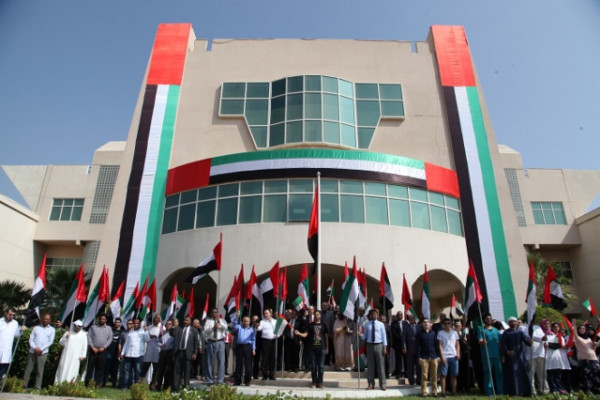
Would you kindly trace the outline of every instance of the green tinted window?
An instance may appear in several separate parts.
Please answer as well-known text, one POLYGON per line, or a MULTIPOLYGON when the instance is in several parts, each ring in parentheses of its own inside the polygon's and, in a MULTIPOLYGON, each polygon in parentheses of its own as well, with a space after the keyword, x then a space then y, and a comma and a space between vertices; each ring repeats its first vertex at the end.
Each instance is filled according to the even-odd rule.
POLYGON ((263 222, 286 222, 287 213, 286 215, 287 208, 286 201, 286 195, 269 195, 264 197, 263 222))
POLYGON ((165 203, 165 207, 170 207, 177 206, 179 203, 179 194, 175 194, 167 197, 165 203))
POLYGON ((321 76, 306 76, 305 79, 305 85, 306 91, 321 91, 321 76))
POLYGON ((265 193, 283 193, 287 192, 287 181, 285 180, 273 180, 271 181, 265 181, 264 184, 264 189, 265 193))
POLYGON ((404 200, 389 199, 390 215, 390 225, 410 227, 410 218, 409 201, 404 200))
POLYGON ((341 124, 341 143, 344 145, 351 147, 356 147, 356 134, 354 126, 343 124, 341 124))
POLYGON ((402 92, 401 85, 397 84, 379 84, 381 99, 390 100, 402 100, 402 92))
POLYGON ((239 221, 240 224, 251 223, 261 223, 261 208, 262 200, 261 196, 248 196, 240 198, 239 221))
POLYGON ((355 85, 356 89, 356 99, 378 99, 379 97, 378 88, 377 84, 364 84, 358 83, 355 85))
POLYGON ((364 182, 365 194, 372 195, 385 196, 386 194, 386 184, 377 182, 364 182))
POLYGON ((237 196, 239 192, 239 183, 235 183, 231 184, 226 184, 219 186, 219 198, 234 196, 237 196))
POLYGON ((288 217, 288 221, 307 221, 310 219, 310 215, 312 207, 312 195, 306 194, 304 195, 290 194, 289 199, 288 217))
POLYGON ((174 208, 172 209, 166 209, 164 212, 162 231, 162 235, 163 234, 171 233, 176 231, 177 224, 177 220, 178 208, 174 208))
POLYGON ((277 124, 279 125, 275 125, 271 126, 270 139, 270 141, 269 145, 271 146, 275 146, 279 145, 284 144, 284 124, 277 124))
POLYGON ((287 95, 287 120, 303 119, 303 94, 295 94, 293 95, 287 95))
POLYGON ((354 97, 354 90, 353 85, 351 82, 339 79, 339 93, 344 96, 350 97, 354 97))
POLYGON ((286 123, 286 143, 298 143, 303 141, 303 134, 302 129, 303 125, 302 121, 298 121, 294 122, 286 123))
POLYGON ((373 137, 375 129, 373 128, 358 128, 358 147, 361 149, 366 149, 369 147, 373 137))
POLYGON ((330 77, 324 76, 323 79, 323 91, 325 92, 338 93, 338 79, 330 77))
POLYGON ((265 126, 252 126, 250 129, 255 142, 257 147, 262 148, 267 147, 267 127, 265 126))
POLYGON ((427 191, 423 190, 424 189, 413 188, 409 188, 410 199, 413 200, 426 202, 427 200, 427 191))
POLYGON ((192 204, 188 204, 180 207, 177 229, 179 231, 194 229, 195 218, 196 212, 196 203, 192 204))
POLYGON ((232 83, 223 83, 222 90, 222 98, 245 98, 245 91, 246 83, 234 82, 232 83))
POLYGON ((342 180, 340 182, 340 191, 343 193, 351 193, 362 194, 363 192, 363 186, 362 182, 358 181, 342 180))
POLYGON ((226 115, 243 115, 244 107, 244 100, 222 100, 221 105, 221 114, 226 115))
POLYGON ((272 83, 272 92, 271 94, 273 97, 281 95, 285 93, 286 91, 286 79, 282 79, 272 83))
POLYGON ((340 195, 341 213, 341 222, 364 223, 364 205, 362 196, 350 195, 340 195))
POLYGON ((268 98, 269 96, 269 83, 247 83, 247 97, 250 98, 268 98))
POLYGON ((246 100, 246 106, 245 115, 249 125, 266 125, 268 122, 268 100, 246 100))
POLYGON ((275 98, 271 99, 271 124, 284 121, 285 115, 285 96, 275 98))
POLYGON ((181 193, 181 199, 180 203, 183 204, 194 202, 197 200, 197 195, 198 191, 196 190, 191 190, 193 191, 189 191, 181 193))
POLYGON ((210 227, 214 226, 214 222, 216 207, 216 200, 211 200, 209 201, 199 202, 197 207, 196 224, 196 228, 210 227))
POLYGON ((305 96, 305 118, 320 119, 322 114, 321 111, 321 94, 317 93, 307 93, 305 96))
POLYGON ((299 76, 295 77, 292 77, 288 78, 287 85, 288 85, 287 89, 287 93, 299 92, 303 90, 303 76, 299 76))
MULTIPOLYGON (((339 222, 339 210, 338 195, 322 194, 321 197, 321 220, 324 222, 339 222)), ((325 190, 322 191, 325 192, 325 190)))
POLYGON ((354 105, 353 100, 344 97, 340 97, 340 117, 341 121, 350 124, 355 124, 354 105))
POLYGON ((231 225, 236 224, 237 220, 237 214, 238 198, 228 198, 224 199, 219 199, 217 209, 217 226, 227 225, 231 225))
POLYGON ((335 120, 339 120, 339 99, 337 95, 325 94, 323 96, 323 119, 335 120))
POLYGON ((404 117, 404 107, 402 102, 392 101, 381 101, 381 113, 383 116, 396 117, 404 117))
POLYGON ((429 209, 427 204, 421 203, 411 202, 410 204, 412 219, 412 226, 416 228, 430 229, 429 214, 429 209))
POLYGON ((305 121, 304 125, 305 135, 305 142, 322 142, 323 138, 321 127, 321 121, 305 121))
POLYGON ((368 196, 365 198, 367 223, 378 224, 383 224, 387 225, 388 223, 387 205, 386 198, 380 197, 372 197, 368 196))
POLYGON ((449 210, 447 211, 448 221, 448 228, 449 228, 448 232, 455 235, 462 236, 463 234, 461 219, 460 214, 459 212, 449 210))
POLYGON ((199 188, 198 199, 201 200, 212 199, 216 197, 217 189, 216 185, 211 187, 208 187, 200 189, 199 188))
POLYGON ((338 191, 338 181, 336 180, 321 180, 321 192, 324 193, 337 193, 338 191))
POLYGON ((359 126, 377 126, 380 116, 379 103, 378 101, 374 101, 356 100, 357 108, 357 122, 359 126))
POLYGON ((244 195, 249 194, 258 194, 262 193, 262 181, 254 181, 252 182, 242 182, 240 185, 240 194, 244 195))
POLYGON ((330 122, 325 120, 324 125, 324 141, 328 143, 333 143, 337 144, 340 143, 340 127, 338 123, 330 122))
POLYGON ((446 212, 444 208, 435 206, 430 206, 431 218, 431 225, 432 223, 431 229, 437 231, 443 232, 447 232, 448 230, 447 222, 446 217, 446 212))

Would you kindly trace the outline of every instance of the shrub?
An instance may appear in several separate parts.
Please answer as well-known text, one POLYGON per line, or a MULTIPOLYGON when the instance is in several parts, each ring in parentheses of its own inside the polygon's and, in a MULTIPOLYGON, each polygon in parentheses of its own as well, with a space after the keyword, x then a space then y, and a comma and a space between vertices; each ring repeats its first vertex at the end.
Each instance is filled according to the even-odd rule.
POLYGON ((96 389, 92 383, 88 388, 80 381, 75 382, 64 382, 58 383, 54 385, 49 386, 41 391, 41 394, 46 395, 52 396, 73 397, 90 398, 94 398, 98 397, 96 389))
POLYGON ((13 376, 10 377, 5 377, 3 384, 3 392, 20 393, 26 392, 23 388, 23 380, 16 377, 11 377, 13 376))
MULTIPOLYGON (((19 338, 15 340, 16 350, 10 370, 9 375, 13 377, 23 378, 25 368, 27 363, 27 359, 29 351, 29 339, 32 329, 25 329, 19 338)), ((54 342, 51 346, 46 361, 42 383, 42 387, 48 386, 54 383, 56 371, 62 350, 62 347, 58 344, 65 332, 64 329, 56 332, 54 342)), ((35 380, 35 372, 33 372, 31 376, 31 380, 35 380)))
POLYGON ((144 383, 137 383, 130 386, 129 394, 131 400, 149 400, 152 396, 148 385, 144 383))

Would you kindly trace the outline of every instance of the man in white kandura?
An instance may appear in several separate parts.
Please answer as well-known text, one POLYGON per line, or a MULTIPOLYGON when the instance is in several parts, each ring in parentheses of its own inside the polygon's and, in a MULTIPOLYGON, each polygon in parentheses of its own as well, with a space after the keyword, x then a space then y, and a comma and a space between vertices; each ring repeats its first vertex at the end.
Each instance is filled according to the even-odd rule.
POLYGON ((78 378, 80 367, 80 363, 86 358, 87 346, 87 334, 82 328, 82 320, 76 320, 73 324, 72 330, 64 334, 58 343, 64 348, 61 355, 56 374, 55 383, 65 382, 73 382, 78 378))

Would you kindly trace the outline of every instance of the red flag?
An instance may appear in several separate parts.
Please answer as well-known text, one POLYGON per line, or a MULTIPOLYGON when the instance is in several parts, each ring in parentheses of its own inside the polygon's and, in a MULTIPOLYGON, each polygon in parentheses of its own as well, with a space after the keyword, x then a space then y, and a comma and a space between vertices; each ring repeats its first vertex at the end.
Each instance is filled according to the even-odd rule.
POLYGON ((205 302, 202 315, 201 318, 202 321, 206 319, 208 315, 209 303, 209 294, 207 291, 206 295, 205 302))
POLYGON ((269 273, 269 278, 271 282, 273 289, 273 297, 276 299, 279 293, 279 274, 280 264, 278 260, 276 263, 271 269, 269 273))
POLYGON ((87 292, 85 284, 84 271, 84 263, 82 263, 76 277, 77 282, 76 296, 75 298, 77 302, 81 303, 85 303, 87 299, 87 292))
POLYGON ((195 312, 195 303, 193 286, 190 290, 188 301, 188 303, 187 316, 188 316, 192 319, 194 318, 195 312))
POLYGON ((175 304, 177 300, 178 290, 177 283, 175 283, 171 293, 171 301, 174 305, 175 304))
POLYGON ((280 299, 284 300, 287 299, 288 292, 287 287, 287 266, 283 268, 282 268, 280 272, 280 278, 279 276, 280 284, 281 288, 280 299))
POLYGON ((349 276, 349 270, 347 260, 345 263, 343 275, 343 282, 345 285, 345 283, 349 276))
POLYGON ((144 283, 141 290, 136 298, 135 305, 135 309, 138 310, 142 307, 144 297, 146 296, 146 293, 148 289, 148 283, 149 275, 147 275, 144 283))
POLYGON ((404 273, 403 275, 403 279, 402 300, 402 304, 406 307, 404 308, 409 309, 412 304, 412 298, 409 287, 406 280, 405 275, 404 273))
POLYGON ((122 281, 117 291, 113 297, 112 300, 113 302, 118 300, 123 296, 124 290, 125 281, 122 281))
POLYGON ((307 244, 309 252, 314 261, 314 263, 311 269, 311 273, 313 276, 316 272, 319 248, 318 247, 319 223, 318 213, 319 195, 319 190, 318 185, 315 187, 315 191, 312 209, 309 223, 307 244))
POLYGON ((561 288, 558 282, 555 274, 551 265, 549 263, 546 277, 544 289, 544 304, 548 305, 552 304, 552 307, 560 310, 565 309, 567 305, 564 299, 563 293, 561 288))
POLYGON ((244 288, 244 267, 242 262, 241 267, 238 277, 238 281, 239 291, 242 292, 244 288))
POLYGON ((255 272, 255 267, 253 264, 252 271, 250 277, 250 279, 246 287, 245 294, 245 299, 248 300, 252 300, 253 288, 257 283, 257 280, 255 272))
POLYGON ((154 279, 148 290, 147 296, 149 297, 149 302, 148 307, 153 313, 156 309, 156 280, 154 279))
POLYGON ((104 265, 102 274, 100 278, 100 283, 98 297, 98 301, 105 304, 109 302, 110 302, 109 280, 107 267, 105 266, 104 265))

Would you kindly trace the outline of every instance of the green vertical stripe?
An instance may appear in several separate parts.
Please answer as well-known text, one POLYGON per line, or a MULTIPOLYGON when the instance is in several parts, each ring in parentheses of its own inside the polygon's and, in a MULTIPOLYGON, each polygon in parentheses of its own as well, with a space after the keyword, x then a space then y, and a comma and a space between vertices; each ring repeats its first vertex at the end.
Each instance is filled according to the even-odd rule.
POLYGON ((501 212, 499 204, 498 196, 488 139, 483 120, 477 91, 477 87, 466 87, 467 92, 480 163, 485 193, 490 221, 490 225, 498 275, 500 286, 505 317, 514 316, 517 314, 516 300, 513 288, 512 280, 504 232, 501 212))
POLYGON ((171 151, 173 134, 180 90, 180 86, 172 85, 169 87, 165 113, 161 134, 157 164, 151 200, 150 212, 147 230, 144 258, 140 279, 140 281, 150 274, 149 283, 154 277, 156 269, 156 264, 162 218, 162 211, 164 208, 166 182, 171 151))

